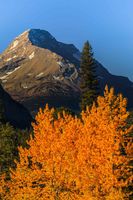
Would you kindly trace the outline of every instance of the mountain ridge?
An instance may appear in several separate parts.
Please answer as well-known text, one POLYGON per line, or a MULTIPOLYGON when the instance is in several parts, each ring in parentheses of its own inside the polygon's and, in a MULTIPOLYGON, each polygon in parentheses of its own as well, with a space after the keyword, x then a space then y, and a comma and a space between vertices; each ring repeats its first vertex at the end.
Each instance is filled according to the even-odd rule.
MULTIPOLYGON (((46 103, 46 101, 50 102, 51 106, 64 106, 71 107, 75 109, 79 109, 78 104, 80 93, 79 82, 80 60, 81 52, 72 44, 65 44, 56 40, 48 31, 37 29, 31 29, 24 32, 13 40, 13 41, 8 47, 0 56, 0 78, 2 82, 3 86, 11 95, 15 99, 21 102, 31 111, 37 111, 38 107, 46 103)), ((129 100, 129 107, 133 107, 133 83, 125 77, 120 76, 116 76, 109 73, 107 69, 102 66, 97 60, 95 60, 96 70, 97 75, 100 83, 101 91, 103 90, 106 84, 115 87, 116 92, 122 92, 129 100)))

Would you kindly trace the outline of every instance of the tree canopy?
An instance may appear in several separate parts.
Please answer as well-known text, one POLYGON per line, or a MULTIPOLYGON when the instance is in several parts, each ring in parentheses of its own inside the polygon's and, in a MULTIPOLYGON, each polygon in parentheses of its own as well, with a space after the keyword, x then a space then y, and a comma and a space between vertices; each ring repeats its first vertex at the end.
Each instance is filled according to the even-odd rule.
POLYGON ((49 199, 54 200, 105 200, 119 200, 124 198, 124 195, 121 190, 132 182, 132 172, 130 164, 132 145, 131 141, 125 142, 125 137, 133 130, 133 126, 126 128, 126 121, 129 114, 126 110, 126 99, 122 97, 122 95, 115 96, 113 89, 109 90, 106 86, 104 97, 99 96, 97 100, 97 104, 94 103, 91 109, 87 107, 86 111, 82 111, 81 118, 74 117, 64 112, 62 115, 58 114, 58 117, 55 121, 53 114, 55 109, 50 109, 47 105, 44 111, 40 110, 36 118, 36 123, 33 124, 34 134, 27 143, 29 147, 25 148, 19 147, 19 161, 16 161, 16 169, 10 172, 11 180, 6 181, 2 175, 1 180, 1 198, 4 200, 28 199, 26 200, 45 200, 49 199), (124 154, 122 153, 121 149, 124 149, 124 154))

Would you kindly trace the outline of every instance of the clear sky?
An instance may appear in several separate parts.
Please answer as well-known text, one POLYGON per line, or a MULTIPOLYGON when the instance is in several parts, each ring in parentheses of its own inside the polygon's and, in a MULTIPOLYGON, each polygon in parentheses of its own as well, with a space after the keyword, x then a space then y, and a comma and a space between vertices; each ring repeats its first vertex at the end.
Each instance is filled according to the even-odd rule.
POLYGON ((94 53, 96 59, 102 63, 110 72, 114 74, 128 76, 133 82, 133 0, 0 0, 0 52, 2 52, 7 46, 17 35, 30 28, 37 28, 44 29, 50 32, 57 40, 68 43, 74 43, 81 51, 84 41, 89 40, 93 48, 94 53))

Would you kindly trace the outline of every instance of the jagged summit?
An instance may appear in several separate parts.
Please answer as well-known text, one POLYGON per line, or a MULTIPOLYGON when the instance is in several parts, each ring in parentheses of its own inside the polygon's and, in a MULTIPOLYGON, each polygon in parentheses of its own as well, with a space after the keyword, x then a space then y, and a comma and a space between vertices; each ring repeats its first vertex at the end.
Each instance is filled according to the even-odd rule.
POLYGON ((27 37, 32 44, 40 47, 44 47, 45 49, 45 42, 46 42, 50 41, 55 43, 59 45, 67 45, 75 50, 75 48, 78 52, 79 50, 72 44, 65 44, 62 42, 57 41, 48 31, 40 29, 29 29, 25 31, 17 37, 15 38, 20 39, 22 39, 22 36, 27 37))
POLYGON ((30 40, 32 44, 39 47, 48 49, 64 57, 69 60, 73 61, 73 62, 77 63, 77 58, 79 61, 80 57, 80 53, 78 49, 72 44, 65 44, 56 40, 48 31, 37 29, 30 29, 29 32, 28 37, 29 35, 29 40, 30 40), (76 60, 75 58, 76 56, 76 60))
POLYGON ((39 29, 28 29, 13 40, 13 41, 9 46, 4 53, 7 53, 14 52, 14 54, 19 51, 23 49, 23 55, 24 57, 26 53, 27 55, 27 48, 30 46, 38 47, 40 48, 47 49, 63 57, 64 59, 69 60, 75 64, 78 64, 78 62, 80 59, 80 51, 72 44, 65 44, 56 40, 48 31, 39 29))
POLYGON ((20 40, 24 42, 28 41, 32 43, 33 45, 41 47, 43 43, 49 40, 56 40, 48 31, 39 29, 29 29, 25 31, 21 34, 15 38, 13 42, 16 41, 20 41, 20 40))
POLYGON ((56 41, 56 40, 48 31, 39 29, 30 29, 28 32, 29 39, 32 43, 33 44, 39 46, 37 45, 42 46, 43 46, 43 43, 49 40, 52 41, 50 40, 56 41))

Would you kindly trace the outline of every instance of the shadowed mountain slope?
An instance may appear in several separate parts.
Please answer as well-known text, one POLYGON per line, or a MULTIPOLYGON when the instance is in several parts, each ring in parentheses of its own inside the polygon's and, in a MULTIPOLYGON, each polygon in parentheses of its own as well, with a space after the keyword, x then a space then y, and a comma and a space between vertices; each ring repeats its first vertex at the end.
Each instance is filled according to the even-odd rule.
POLYGON ((19 103, 13 100, 7 92, 6 93, 0 84, 0 99, 2 102, 2 104, 4 108, 3 111, 4 109, 4 114, 6 122, 8 122, 12 125, 17 128, 23 129, 30 128, 32 120, 33 120, 27 109, 22 105, 19 103))

